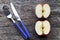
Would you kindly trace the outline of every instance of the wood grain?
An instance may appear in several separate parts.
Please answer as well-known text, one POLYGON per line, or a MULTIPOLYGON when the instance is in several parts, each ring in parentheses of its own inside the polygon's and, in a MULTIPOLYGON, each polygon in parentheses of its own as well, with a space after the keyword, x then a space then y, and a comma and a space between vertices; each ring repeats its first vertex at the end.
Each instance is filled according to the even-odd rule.
MULTIPOLYGON (((31 39, 29 40, 60 40, 60 0, 0 0, 0 4, 8 4, 8 6, 11 1, 14 5, 21 18, 23 22, 27 28, 31 36, 31 39), (51 31, 49 35, 45 37, 41 37, 39 36, 35 33, 35 29, 33 28, 35 28, 35 24, 38 20, 38 19, 35 14, 35 8, 37 4, 43 4, 44 3, 48 3, 50 5, 51 9, 51 13, 49 17, 46 19, 49 21, 51 25, 51 31)), ((10 22, 9 18, 8 20, 2 11, 0 11, 0 40, 24 40, 19 33, 13 24, 11 20, 10 22)), ((15 19, 14 15, 13 18, 15 19)), ((0 6, 0 8, 1 8, 1 7, 0 6)))

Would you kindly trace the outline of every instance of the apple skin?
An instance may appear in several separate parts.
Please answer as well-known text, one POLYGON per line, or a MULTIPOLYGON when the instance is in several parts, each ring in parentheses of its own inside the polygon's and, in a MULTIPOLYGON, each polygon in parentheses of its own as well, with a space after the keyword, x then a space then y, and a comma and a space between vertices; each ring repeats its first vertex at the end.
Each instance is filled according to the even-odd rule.
POLYGON ((37 21, 35 25, 35 29, 36 33, 40 36, 44 36, 45 34, 45 36, 49 34, 51 29, 49 28, 51 27, 49 22, 46 20, 44 21, 37 21))

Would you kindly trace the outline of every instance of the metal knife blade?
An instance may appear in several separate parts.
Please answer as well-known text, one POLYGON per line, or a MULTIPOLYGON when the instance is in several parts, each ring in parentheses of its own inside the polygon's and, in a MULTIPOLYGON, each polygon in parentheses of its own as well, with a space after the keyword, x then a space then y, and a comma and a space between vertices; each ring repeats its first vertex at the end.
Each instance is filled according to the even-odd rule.
POLYGON ((15 16, 18 21, 22 21, 21 20, 13 4, 14 3, 10 3, 11 7, 12 10, 15 16))

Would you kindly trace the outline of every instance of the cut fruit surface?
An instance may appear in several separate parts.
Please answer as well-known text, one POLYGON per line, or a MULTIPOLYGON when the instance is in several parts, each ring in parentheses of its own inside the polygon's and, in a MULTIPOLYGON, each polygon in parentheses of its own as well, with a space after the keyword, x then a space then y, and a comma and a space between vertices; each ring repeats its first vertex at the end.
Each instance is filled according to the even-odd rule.
POLYGON ((37 21, 35 25, 35 30, 38 35, 42 35, 42 22, 41 21, 37 21))
POLYGON ((42 5, 40 4, 38 4, 35 9, 36 9, 35 12, 36 12, 36 16, 39 18, 43 17, 42 16, 42 5))
POLYGON ((50 6, 48 4, 44 4, 43 7, 44 11, 43 14, 44 18, 47 18, 50 14, 50 10, 51 12, 50 6))
POLYGON ((45 17, 43 18, 47 18, 50 14, 50 10, 51 12, 50 6, 47 4, 43 4, 45 5, 38 4, 35 9, 35 13, 38 18, 45 17))
POLYGON ((49 34, 50 30, 50 24, 46 19, 43 23, 44 28, 43 31, 44 29, 44 33, 45 35, 49 34))
POLYGON ((35 30, 38 35, 45 35, 49 34, 50 30, 50 23, 46 20, 44 21, 37 21, 35 25, 35 30))

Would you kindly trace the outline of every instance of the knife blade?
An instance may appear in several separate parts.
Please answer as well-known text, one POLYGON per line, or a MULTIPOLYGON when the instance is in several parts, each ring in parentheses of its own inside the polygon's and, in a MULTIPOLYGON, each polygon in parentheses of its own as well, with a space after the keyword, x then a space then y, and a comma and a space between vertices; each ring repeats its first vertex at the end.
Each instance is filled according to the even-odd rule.
POLYGON ((12 10, 15 16, 18 21, 22 21, 21 20, 13 4, 14 3, 10 3, 11 7, 12 10))

